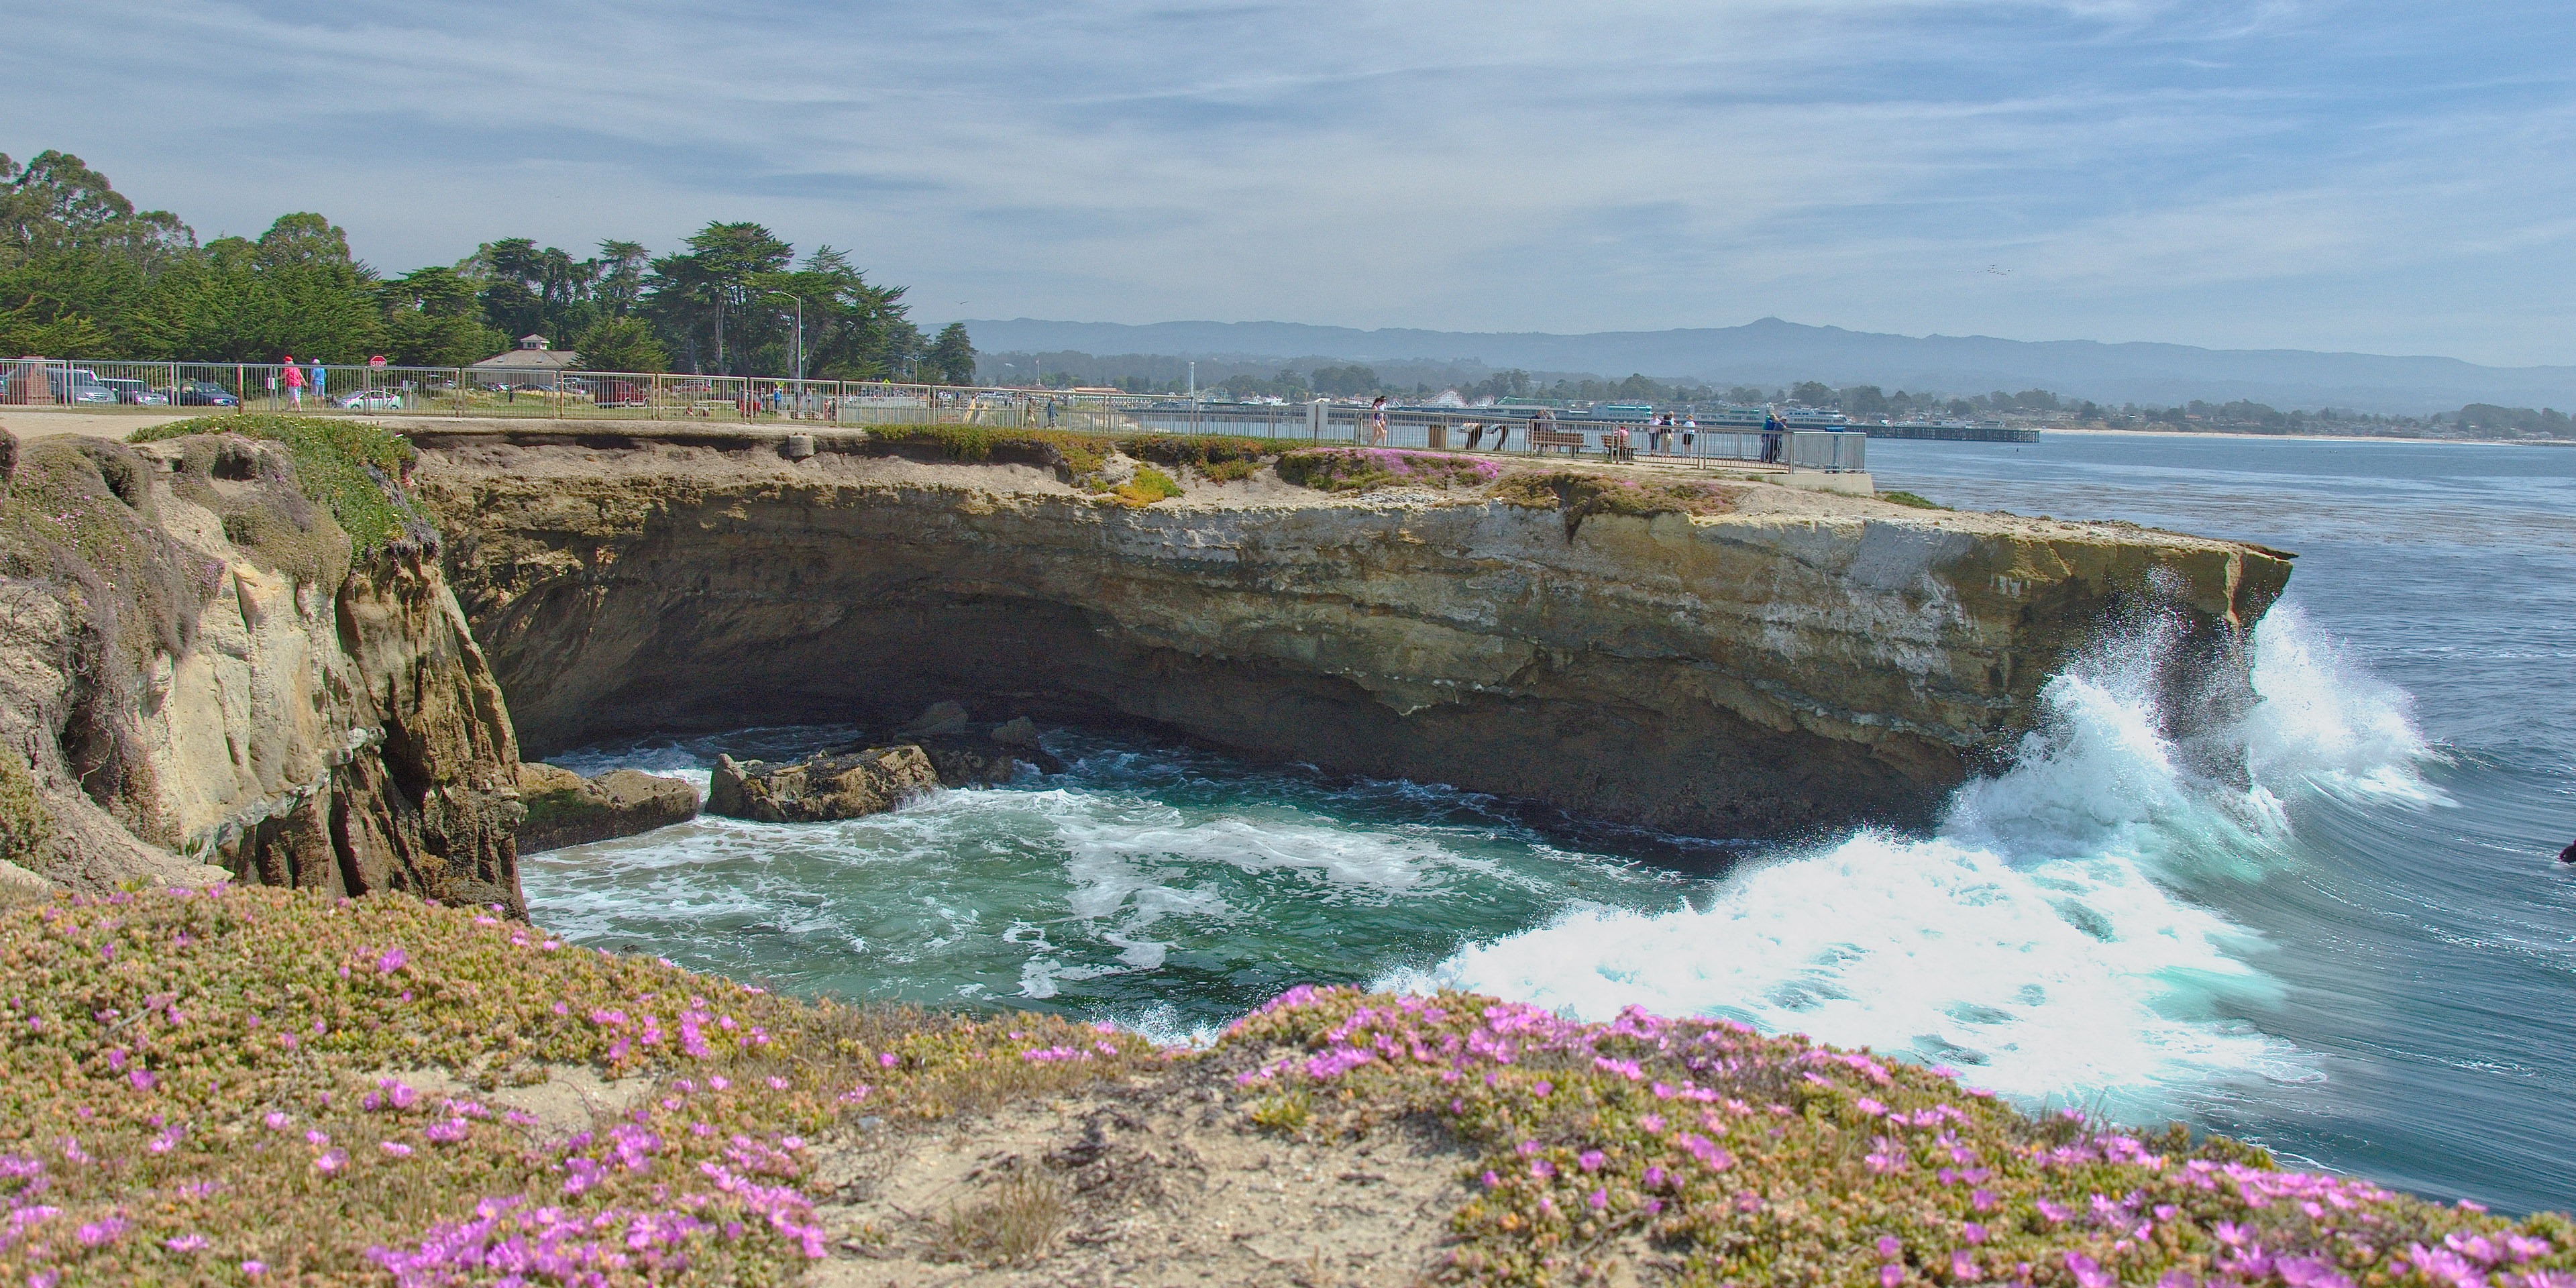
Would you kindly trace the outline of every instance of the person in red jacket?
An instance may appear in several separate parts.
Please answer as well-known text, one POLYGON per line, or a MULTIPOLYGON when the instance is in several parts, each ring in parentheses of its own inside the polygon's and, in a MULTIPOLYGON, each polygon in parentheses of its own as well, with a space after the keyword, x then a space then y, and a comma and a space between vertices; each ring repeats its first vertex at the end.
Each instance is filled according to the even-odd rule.
POLYGON ((306 380, 303 370, 289 354, 282 359, 282 376, 288 397, 296 410, 301 411, 301 396, 306 380))

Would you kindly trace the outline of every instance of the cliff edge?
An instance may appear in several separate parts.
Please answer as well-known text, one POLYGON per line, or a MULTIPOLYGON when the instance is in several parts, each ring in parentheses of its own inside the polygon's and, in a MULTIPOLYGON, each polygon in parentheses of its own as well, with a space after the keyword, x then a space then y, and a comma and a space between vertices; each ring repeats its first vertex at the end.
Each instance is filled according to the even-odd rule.
POLYGON ((1919 823, 1971 769, 2004 755, 2033 718, 2039 686, 2115 621, 2157 614, 2186 642, 2174 662, 2198 688, 2244 686, 2236 644, 2287 581, 2286 558, 2239 544, 2105 525, 1935 511, 1680 471, 1657 475, 1407 453, 1310 454, 1162 472, 1117 453, 1067 466, 1060 448, 967 437, 886 441, 823 433, 790 454, 776 437, 447 428, 421 423, 418 494, 450 536, 448 572, 529 745, 543 752, 622 733, 844 720, 878 723, 951 698, 986 716, 1139 723, 1245 754, 1532 799, 1580 814, 1707 836, 1757 836, 1859 822, 1919 823))

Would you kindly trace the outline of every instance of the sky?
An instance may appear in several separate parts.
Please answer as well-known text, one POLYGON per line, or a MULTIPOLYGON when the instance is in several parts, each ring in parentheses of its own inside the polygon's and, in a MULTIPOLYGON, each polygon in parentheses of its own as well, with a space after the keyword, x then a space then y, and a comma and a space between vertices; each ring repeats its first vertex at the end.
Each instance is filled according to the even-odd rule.
POLYGON ((1871 331, 2446 355, 2494 365, 2576 364, 2576 10, 2565 0, 2027 0, 1704 0, 1700 3, 932 3, 386 0, 19 0, 0 89, 0 152, 77 152, 143 206, 175 210, 203 235, 255 234, 282 212, 316 209, 348 228, 358 254, 388 272, 461 259, 482 242, 516 234, 580 252, 609 237, 668 250, 709 219, 758 219, 801 247, 840 246, 878 281, 909 286, 916 321, 1024 317, 1113 322, 1281 320, 1345 326, 1564 332, 1734 325, 1764 316, 1871 331))

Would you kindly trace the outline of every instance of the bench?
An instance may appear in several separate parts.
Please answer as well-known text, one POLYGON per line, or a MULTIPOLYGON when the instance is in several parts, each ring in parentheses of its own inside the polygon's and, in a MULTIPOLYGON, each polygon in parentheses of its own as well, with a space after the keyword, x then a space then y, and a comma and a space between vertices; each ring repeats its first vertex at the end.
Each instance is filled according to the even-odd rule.
POLYGON ((1560 448, 1566 449, 1569 455, 1578 455, 1586 448, 1586 436, 1582 431, 1540 428, 1533 426, 1529 434, 1529 441, 1533 450, 1560 448))

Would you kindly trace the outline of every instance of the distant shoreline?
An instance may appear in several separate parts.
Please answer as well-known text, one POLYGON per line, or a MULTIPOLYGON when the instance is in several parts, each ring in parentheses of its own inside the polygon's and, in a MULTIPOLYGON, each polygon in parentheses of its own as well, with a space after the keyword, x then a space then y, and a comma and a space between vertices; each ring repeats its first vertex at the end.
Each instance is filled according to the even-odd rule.
POLYGON ((2389 435, 2274 434, 2236 431, 2141 430, 2039 426, 2042 436, 2054 434, 2136 437, 2147 436, 2198 439, 2298 440, 2303 441, 2410 444, 2444 446, 2513 446, 2576 447, 2576 440, 2557 440, 2470 438, 2430 438, 2389 435))

